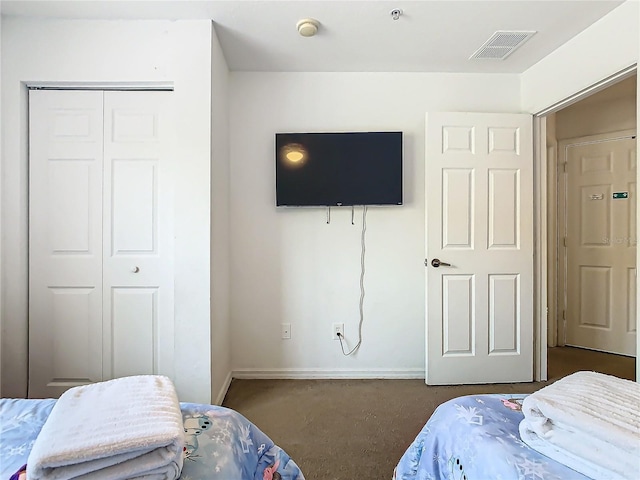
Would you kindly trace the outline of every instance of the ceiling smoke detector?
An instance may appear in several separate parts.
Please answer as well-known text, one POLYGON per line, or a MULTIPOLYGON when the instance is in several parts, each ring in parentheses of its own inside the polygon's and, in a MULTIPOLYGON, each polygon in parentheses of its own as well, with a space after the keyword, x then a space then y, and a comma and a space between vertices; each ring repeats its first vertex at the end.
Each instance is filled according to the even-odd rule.
POLYGON ((297 29, 300 35, 304 37, 310 37, 314 36, 317 32, 320 24, 317 20, 310 18, 306 18, 308 19, 303 19, 297 22, 297 29))

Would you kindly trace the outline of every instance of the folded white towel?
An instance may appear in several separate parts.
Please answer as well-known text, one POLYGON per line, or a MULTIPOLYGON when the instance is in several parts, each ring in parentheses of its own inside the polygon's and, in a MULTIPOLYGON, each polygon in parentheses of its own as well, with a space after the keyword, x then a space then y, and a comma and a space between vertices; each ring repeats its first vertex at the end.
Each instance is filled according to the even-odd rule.
POLYGON ((170 379, 164 376, 145 375, 122 378, 73 388, 64 393, 56 403, 34 444, 28 459, 27 480, 50 480, 82 479, 103 480, 145 479, 174 480, 180 476, 183 461, 184 431, 182 416, 175 388, 170 379))
POLYGON ((522 440, 537 451, 591 478, 606 480, 640 478, 640 385, 634 382, 603 374, 583 371, 565 377, 525 398, 522 408, 524 419, 519 426, 522 440))

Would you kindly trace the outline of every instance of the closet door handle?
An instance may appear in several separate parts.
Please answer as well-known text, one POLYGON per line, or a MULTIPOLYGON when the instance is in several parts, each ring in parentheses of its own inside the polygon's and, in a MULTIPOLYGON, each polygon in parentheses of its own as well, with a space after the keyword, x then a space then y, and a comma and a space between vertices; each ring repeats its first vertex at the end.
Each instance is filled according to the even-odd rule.
POLYGON ((134 266, 132 270, 133 273, 138 273, 140 270, 141 269, 137 266, 134 266))

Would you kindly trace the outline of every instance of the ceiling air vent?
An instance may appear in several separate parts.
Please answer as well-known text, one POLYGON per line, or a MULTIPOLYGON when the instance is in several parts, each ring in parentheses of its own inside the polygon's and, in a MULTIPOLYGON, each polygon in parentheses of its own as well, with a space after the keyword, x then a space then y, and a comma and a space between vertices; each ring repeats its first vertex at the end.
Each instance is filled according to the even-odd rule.
POLYGON ((536 33, 535 31, 496 31, 469 59, 491 59, 502 60, 506 58, 536 33))

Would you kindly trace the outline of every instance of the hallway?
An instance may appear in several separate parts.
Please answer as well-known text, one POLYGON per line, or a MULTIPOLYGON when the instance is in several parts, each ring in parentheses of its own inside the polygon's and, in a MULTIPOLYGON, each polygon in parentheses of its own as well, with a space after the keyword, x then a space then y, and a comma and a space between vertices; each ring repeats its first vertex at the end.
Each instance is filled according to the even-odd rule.
POLYGON ((636 377, 635 368, 636 357, 630 357, 619 355, 605 353, 586 349, 565 346, 563 347, 554 347, 548 349, 548 380, 556 380, 563 376, 582 370, 586 370, 595 371, 635 381, 636 377))

